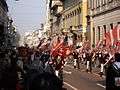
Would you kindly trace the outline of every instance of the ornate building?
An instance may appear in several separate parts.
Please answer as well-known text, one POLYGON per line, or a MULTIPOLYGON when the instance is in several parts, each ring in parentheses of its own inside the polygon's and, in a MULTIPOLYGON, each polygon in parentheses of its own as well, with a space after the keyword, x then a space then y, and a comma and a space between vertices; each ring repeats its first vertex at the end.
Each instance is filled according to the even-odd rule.
MULTIPOLYGON (((104 34, 108 31, 114 28, 114 26, 120 23, 120 0, 88 0, 88 13, 87 18, 88 28, 87 26, 88 30, 88 37, 91 42, 90 43, 91 46, 96 44, 99 41, 97 40, 102 40, 104 38, 104 34)), ((104 43, 105 45, 105 42, 104 43)))
POLYGON ((87 0, 52 0, 51 10, 52 16, 52 30, 54 33, 58 33, 63 32, 61 33, 66 33, 68 38, 67 37, 68 45, 70 45, 74 43, 74 41, 76 41, 78 39, 82 40, 81 41, 81 42, 87 38, 86 36, 87 28, 86 30, 87 24, 87 18, 86 20, 87 12, 87 0))
MULTIPOLYGON (((79 39, 82 43, 85 39, 88 40, 89 40, 89 47, 91 47, 97 43, 98 41, 103 39, 104 38, 104 34, 108 31, 114 28, 114 26, 120 23, 120 0, 50 0, 50 5, 49 3, 50 9, 50 19, 49 19, 51 22, 51 32, 54 33, 66 33, 68 38, 67 39, 68 45, 75 43, 73 42, 79 39)), ((103 43, 106 44, 106 42, 103 43)))

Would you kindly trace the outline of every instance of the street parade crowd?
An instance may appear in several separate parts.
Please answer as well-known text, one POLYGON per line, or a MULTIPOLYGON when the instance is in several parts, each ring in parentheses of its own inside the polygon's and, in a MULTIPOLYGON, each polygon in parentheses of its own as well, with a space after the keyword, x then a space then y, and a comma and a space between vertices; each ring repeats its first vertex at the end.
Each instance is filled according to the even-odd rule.
MULTIPOLYGON (((80 69, 80 68, 82 64, 87 67, 86 68, 86 72, 91 72, 92 74, 92 68, 100 68, 100 76, 105 75, 106 75, 106 90, 120 90, 120 79, 118 74, 118 76, 115 80, 115 83, 110 83, 111 81, 110 81, 113 75, 113 71, 110 70, 113 70, 108 68, 112 68, 111 66, 113 63, 115 67, 120 69, 120 63, 116 63, 120 61, 120 51, 119 47, 115 46, 116 47, 107 47, 105 46, 101 48, 94 48, 90 49, 84 45, 83 46, 78 48, 74 48, 74 46, 63 46, 63 42, 57 42, 57 44, 55 44, 56 42, 53 43, 56 45, 54 50, 51 49, 51 43, 42 43, 37 47, 39 48, 20 47, 16 47, 12 49, 7 49, 3 51, 1 49, 0 54, 0 90, 61 90, 66 89, 62 87, 63 85, 63 69, 65 65, 69 62, 73 63, 73 68, 76 69, 80 69), (114 84, 118 86, 118 89, 114 88, 114 84), (113 89, 111 89, 107 87, 111 87, 113 89)), ((120 72, 117 73, 120 74, 120 72)))

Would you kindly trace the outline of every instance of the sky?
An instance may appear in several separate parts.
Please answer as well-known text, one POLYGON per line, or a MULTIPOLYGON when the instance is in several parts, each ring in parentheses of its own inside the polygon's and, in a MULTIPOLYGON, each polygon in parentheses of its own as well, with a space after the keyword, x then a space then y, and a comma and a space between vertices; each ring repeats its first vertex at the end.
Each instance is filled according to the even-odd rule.
POLYGON ((13 0, 7 0, 7 2, 9 9, 9 14, 12 18, 15 26, 16 26, 18 31, 19 31, 21 38, 25 37, 24 36, 24 33, 27 32, 32 32, 40 28, 41 23, 44 23, 45 22, 46 14, 46 0, 21 0, 17 1, 13 0))

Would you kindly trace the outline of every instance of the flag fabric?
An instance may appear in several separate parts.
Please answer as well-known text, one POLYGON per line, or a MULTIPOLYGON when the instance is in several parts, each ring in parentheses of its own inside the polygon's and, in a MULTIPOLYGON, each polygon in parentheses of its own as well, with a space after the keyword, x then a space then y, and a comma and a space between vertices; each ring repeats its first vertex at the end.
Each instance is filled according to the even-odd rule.
POLYGON ((96 45, 96 48, 98 48, 103 44, 104 40, 99 40, 96 45))
POLYGON ((82 53, 83 47, 81 47, 77 49, 77 51, 79 54, 82 53))
POLYGON ((63 36, 61 41, 59 43, 59 40, 54 51, 59 50, 60 50, 63 45, 65 37, 66 36, 63 36))
POLYGON ((85 41, 84 41, 81 47, 77 49, 78 54, 79 53, 83 53, 82 52, 83 49, 87 49, 88 44, 89 40, 85 41))
POLYGON ((116 52, 120 52, 120 42, 118 42, 120 41, 116 42, 116 46, 114 47, 115 51, 116 52))
POLYGON ((55 49, 55 48, 58 44, 58 42, 57 37, 54 37, 50 44, 50 55, 52 55, 52 54, 55 49))
MULTIPOLYGON (((54 57, 55 58, 58 54, 58 53, 62 47, 64 42, 65 36, 63 36, 60 42, 57 37, 57 40, 55 42, 51 42, 50 49, 50 55, 54 57)), ((59 38, 60 38, 60 37, 59 36, 59 38)))
POLYGON ((117 43, 120 39, 120 24, 116 25, 114 29, 113 28, 112 33, 114 41, 115 42, 117 43))
POLYGON ((60 49, 62 49, 62 55, 65 57, 70 55, 70 53, 71 55, 74 49, 72 44, 71 46, 64 46, 60 49))
POLYGON ((86 49, 88 45, 89 40, 85 41, 84 40, 82 47, 84 49, 86 49))
POLYGON ((114 42, 117 42, 118 40, 117 29, 118 25, 117 25, 113 28, 112 33, 114 42))
POLYGON ((106 32, 108 33, 105 33, 104 37, 106 40, 106 46, 112 46, 112 45, 111 41, 112 43, 110 32, 106 32))
POLYGON ((120 39, 120 24, 117 25, 111 30, 106 33, 105 33, 104 37, 106 40, 106 45, 108 46, 112 46, 117 44, 117 43, 120 39))
POLYGON ((39 47, 40 50, 44 50, 48 48, 50 44, 51 43, 45 42, 39 47))

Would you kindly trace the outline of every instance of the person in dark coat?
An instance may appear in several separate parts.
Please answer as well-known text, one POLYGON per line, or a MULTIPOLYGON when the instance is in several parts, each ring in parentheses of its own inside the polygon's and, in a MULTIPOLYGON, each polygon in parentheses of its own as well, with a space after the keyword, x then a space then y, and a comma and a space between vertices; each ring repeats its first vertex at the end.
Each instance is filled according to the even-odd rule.
POLYGON ((111 63, 108 67, 107 71, 106 72, 106 90, 120 90, 120 57, 120 53, 115 53, 115 62, 111 63), (117 69, 118 72, 116 72, 117 69), (117 75, 118 73, 119 75, 117 75))
POLYGON ((32 82, 30 88, 30 90, 63 90, 62 85, 64 84, 62 82, 56 75, 48 73, 43 73, 38 75, 32 80, 32 82))
POLYGON ((10 65, 6 67, 6 69, 2 75, 1 83, 2 85, 2 89, 5 90, 16 90, 16 87, 18 83, 20 78, 18 77, 18 73, 22 72, 21 73, 24 78, 24 74, 22 70, 22 69, 17 66, 16 63, 18 59, 17 55, 15 51, 12 51, 12 53, 10 57, 11 61, 10 65))

